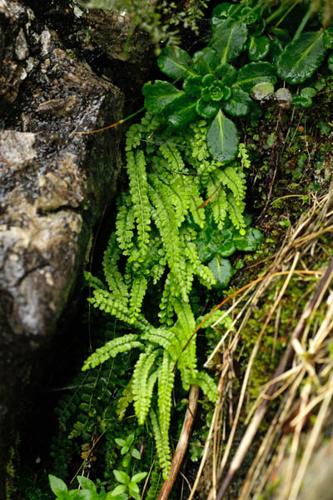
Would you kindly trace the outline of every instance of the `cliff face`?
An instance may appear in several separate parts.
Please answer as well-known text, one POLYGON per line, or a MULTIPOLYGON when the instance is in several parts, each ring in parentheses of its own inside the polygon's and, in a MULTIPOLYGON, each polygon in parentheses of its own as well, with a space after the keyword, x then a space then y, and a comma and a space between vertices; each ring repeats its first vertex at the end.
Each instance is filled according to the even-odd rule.
POLYGON ((77 278, 82 274, 94 228, 115 192, 117 175, 120 168, 120 128, 93 135, 80 132, 103 127, 121 118, 124 99, 123 92, 111 82, 112 70, 109 79, 96 75, 87 63, 79 61, 40 16, 23 2, 8 0, 0 0, 0 451, 0 472, 2 492, 8 447, 13 443, 17 421, 24 419, 24 409, 29 407, 30 395, 37 381, 36 373, 42 376, 43 370, 48 370, 49 343, 57 331, 59 323, 66 325, 64 318, 70 300, 75 299, 77 278))

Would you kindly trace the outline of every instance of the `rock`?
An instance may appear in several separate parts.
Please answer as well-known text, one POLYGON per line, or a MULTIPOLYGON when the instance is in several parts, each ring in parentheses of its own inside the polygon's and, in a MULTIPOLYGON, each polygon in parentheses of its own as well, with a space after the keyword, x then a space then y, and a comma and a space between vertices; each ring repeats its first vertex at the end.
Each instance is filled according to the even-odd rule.
POLYGON ((17 419, 24 419, 23 406, 29 402, 30 389, 35 382, 35 365, 47 370, 48 348, 74 290, 78 275, 85 263, 93 228, 115 192, 115 180, 120 167, 119 144, 121 132, 117 128, 94 134, 81 133, 102 127, 122 117, 123 93, 110 82, 93 74, 88 65, 77 61, 62 47, 56 35, 42 23, 37 22, 32 11, 14 0, 0 0, 0 23, 4 31, 1 40, 0 59, 6 70, 0 73, 0 106, 4 112, 2 120, 3 130, 0 134, 0 450, 0 498, 4 498, 4 469, 8 447, 13 444, 17 419))

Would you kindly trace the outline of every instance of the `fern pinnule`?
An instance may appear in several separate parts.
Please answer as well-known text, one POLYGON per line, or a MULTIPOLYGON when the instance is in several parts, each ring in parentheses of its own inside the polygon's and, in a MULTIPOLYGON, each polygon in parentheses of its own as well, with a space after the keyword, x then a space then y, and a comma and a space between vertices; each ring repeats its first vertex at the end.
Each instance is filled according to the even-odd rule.
POLYGON ((106 343, 101 347, 97 349, 94 353, 87 358, 82 367, 82 371, 85 371, 91 368, 94 368, 110 359, 115 357, 119 354, 138 348, 144 348, 142 342, 138 341, 138 334, 127 334, 120 337, 118 337, 106 343))
POLYGON ((128 206, 128 203, 124 203, 119 207, 116 220, 116 231, 117 239, 119 247, 122 251, 122 253, 126 256, 130 255, 131 251, 133 248, 133 242, 135 222, 135 216, 133 206, 128 206))

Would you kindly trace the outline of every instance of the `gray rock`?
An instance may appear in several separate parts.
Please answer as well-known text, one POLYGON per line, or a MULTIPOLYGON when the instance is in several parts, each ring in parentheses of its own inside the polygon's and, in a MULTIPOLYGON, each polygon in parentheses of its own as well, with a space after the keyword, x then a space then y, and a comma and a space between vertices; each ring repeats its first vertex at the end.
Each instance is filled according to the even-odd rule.
POLYGON ((0 105, 4 111, 2 121, 4 129, 0 134, 0 450, 0 498, 4 496, 3 479, 7 448, 13 444, 17 419, 25 418, 21 408, 29 399, 29 389, 34 383, 34 365, 39 364, 47 369, 47 348, 56 331, 86 260, 93 228, 114 194, 116 177, 120 167, 119 144, 120 132, 117 128, 94 134, 81 134, 118 120, 122 116, 123 94, 112 83, 94 75, 88 65, 74 60, 61 46, 54 33, 45 26, 35 22, 33 13, 17 2, 0 0, 0 22, 8 40, 13 41, 0 52, 0 61, 7 64, 5 73, 0 72, 0 105))

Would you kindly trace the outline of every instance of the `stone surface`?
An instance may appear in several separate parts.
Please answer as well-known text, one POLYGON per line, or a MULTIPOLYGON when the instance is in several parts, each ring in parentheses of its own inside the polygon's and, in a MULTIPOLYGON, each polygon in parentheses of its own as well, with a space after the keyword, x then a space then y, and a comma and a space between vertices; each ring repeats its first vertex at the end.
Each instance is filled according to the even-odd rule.
POLYGON ((16 421, 25 417, 22 408, 29 400, 29 389, 34 384, 34 365, 47 369, 47 349, 74 290, 75 284, 87 258, 93 228, 115 192, 115 179, 120 166, 119 148, 120 130, 115 129, 96 134, 82 134, 82 132, 98 128, 117 120, 122 116, 123 94, 112 83, 95 75, 87 64, 75 60, 61 45, 55 34, 43 23, 38 22, 30 9, 13 0, 0 0, 0 24, 1 28, 0 49, 0 124, 3 129, 0 133, 0 451, 0 498, 2 498, 6 451, 14 442, 16 421))

